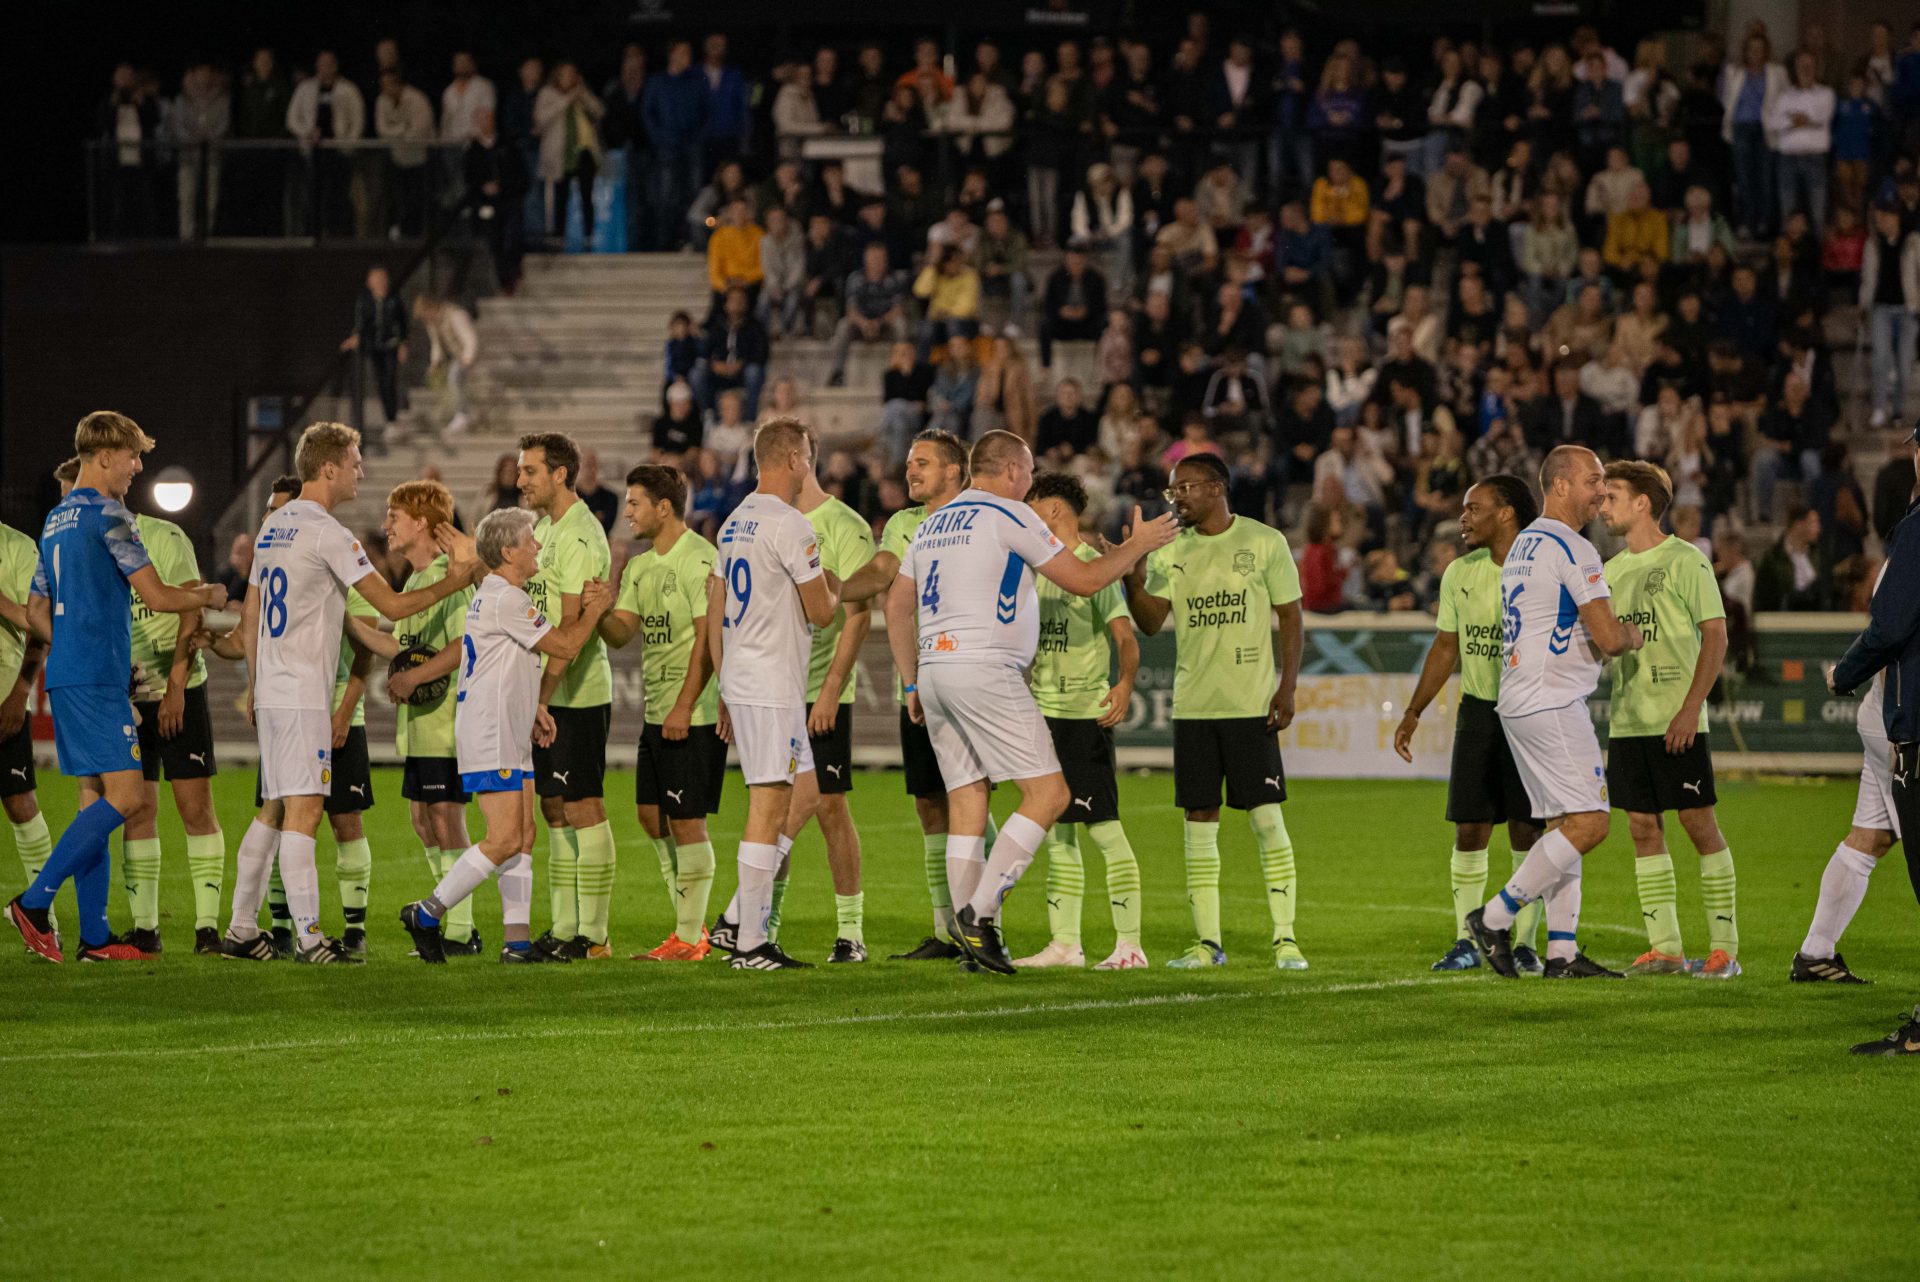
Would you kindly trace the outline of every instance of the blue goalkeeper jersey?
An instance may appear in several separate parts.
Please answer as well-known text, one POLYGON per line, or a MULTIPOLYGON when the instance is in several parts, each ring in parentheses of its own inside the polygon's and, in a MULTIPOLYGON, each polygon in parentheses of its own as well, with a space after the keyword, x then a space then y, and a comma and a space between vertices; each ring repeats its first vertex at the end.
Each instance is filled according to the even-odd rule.
POLYGON ((127 579, 151 563, 132 514, 123 503, 91 488, 76 488, 51 511, 44 526, 32 593, 51 602, 52 641, 45 669, 46 688, 93 685, 128 687, 131 670, 131 590, 127 579))

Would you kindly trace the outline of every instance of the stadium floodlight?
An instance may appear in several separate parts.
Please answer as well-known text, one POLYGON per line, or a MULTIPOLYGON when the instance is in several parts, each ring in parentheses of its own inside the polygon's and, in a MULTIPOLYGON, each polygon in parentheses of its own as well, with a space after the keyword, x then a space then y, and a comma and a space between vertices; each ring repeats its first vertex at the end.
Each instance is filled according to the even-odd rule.
POLYGON ((155 503, 166 513, 178 513, 191 504, 196 489, 191 475, 183 466, 173 465, 162 470, 155 478, 152 491, 155 503))

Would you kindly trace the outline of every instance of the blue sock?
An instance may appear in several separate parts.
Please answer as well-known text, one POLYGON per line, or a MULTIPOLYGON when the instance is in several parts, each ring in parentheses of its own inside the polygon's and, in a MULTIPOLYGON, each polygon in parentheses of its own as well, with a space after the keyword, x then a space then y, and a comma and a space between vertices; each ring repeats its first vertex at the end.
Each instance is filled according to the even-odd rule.
POLYGON ((416 909, 418 920, 424 926, 431 929, 441 926, 441 920, 430 912, 423 906, 416 909))
POLYGON ((516 941, 507 941, 505 947, 510 951, 518 953, 521 952, 526 952, 531 950, 531 940, 518 940, 516 941))
POLYGON ((110 887, 110 847, 104 841, 99 849, 98 857, 91 865, 78 870, 74 879, 82 944, 88 947, 104 946, 111 937, 108 910, 110 887))
MULTIPOLYGON (((36 879, 20 897, 23 907, 39 912, 50 907, 61 884, 70 878, 76 878, 97 860, 104 863, 111 834, 124 823, 124 816, 102 798, 85 808, 64 831, 36 879)), ((85 936, 85 908, 83 904, 83 940, 85 936)), ((104 901, 101 910, 104 919, 104 901)))

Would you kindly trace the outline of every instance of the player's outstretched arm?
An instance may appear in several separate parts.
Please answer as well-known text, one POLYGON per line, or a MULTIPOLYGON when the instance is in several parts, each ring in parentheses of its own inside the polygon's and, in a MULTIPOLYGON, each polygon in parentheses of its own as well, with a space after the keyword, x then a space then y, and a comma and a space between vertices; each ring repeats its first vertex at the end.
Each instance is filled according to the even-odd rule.
POLYGON ((378 657, 391 660, 400 653, 401 648, 395 635, 380 628, 362 616, 348 614, 346 618, 346 631, 350 639, 358 646, 378 657))
POLYGON ((886 600, 884 610, 887 625, 889 649, 902 682, 907 688, 908 708, 911 719, 917 724, 925 721, 916 689, 917 677, 918 634, 916 619, 918 590, 916 582, 903 576, 896 576, 886 600))
MULTIPOLYGON (((395 703, 405 702, 417 688, 445 676, 449 676, 458 668, 463 652, 462 642, 456 641, 441 649, 425 663, 404 671, 390 674, 387 685, 389 698, 395 703)), ((399 652, 396 644, 394 655, 399 652)))
POLYGON ((439 602, 470 586, 469 577, 455 569, 433 584, 406 592, 397 592, 379 572, 370 572, 351 585, 379 614, 396 623, 412 614, 423 612, 439 602))
POLYGON ((1064 590, 1083 596, 1091 596, 1110 584, 1118 581, 1151 552, 1170 543, 1179 534, 1178 525, 1170 513, 1151 520, 1144 520, 1136 505, 1128 538, 1091 561, 1083 561, 1072 555, 1056 555, 1035 569, 1064 590))
POLYGON ((1457 631, 1436 631, 1434 642, 1428 651, 1416 686, 1394 735, 1394 751, 1407 763, 1413 762, 1411 745, 1420 717, 1438 694, 1457 667, 1459 651, 1457 631))
POLYGON ((145 605, 156 612, 181 614, 201 610, 222 610, 228 602, 224 587, 216 583, 174 587, 164 583, 152 565, 147 564, 129 576, 128 581, 145 605))
POLYGON ((635 612, 624 610, 610 610, 598 621, 597 630, 604 643, 615 649, 621 649, 628 645, 639 630, 639 617, 635 612))
POLYGON ((1636 624, 1619 619, 1612 611, 1610 598, 1599 598, 1580 606, 1579 618, 1586 625, 1596 647, 1605 657, 1612 658, 1642 648, 1645 639, 1636 624))
MULTIPOLYGON (((553 660, 564 661, 575 657, 593 634, 598 622, 613 600, 611 589, 605 580, 595 579, 586 582, 577 598, 580 609, 566 623, 543 634, 535 649, 553 660)), ((544 706, 549 692, 543 681, 542 702, 544 706)))
POLYGON ((887 590, 898 575, 900 562, 896 554, 880 549, 865 565, 844 580, 841 585, 840 598, 843 603, 850 604, 869 601, 887 590))
POLYGON ((822 571, 820 576, 797 586, 804 612, 814 628, 824 628, 832 623, 840 605, 839 584, 830 571, 822 571))

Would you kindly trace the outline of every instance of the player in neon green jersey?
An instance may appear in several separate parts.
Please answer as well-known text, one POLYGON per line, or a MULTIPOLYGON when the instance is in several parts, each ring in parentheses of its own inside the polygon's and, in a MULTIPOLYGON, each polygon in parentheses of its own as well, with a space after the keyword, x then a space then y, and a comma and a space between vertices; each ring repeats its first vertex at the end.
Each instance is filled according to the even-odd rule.
MULTIPOLYGON (((905 466, 906 492, 918 505, 896 513, 884 527, 879 548, 867 566, 842 583, 842 602, 867 602, 890 587, 916 531, 930 513, 954 499, 968 485, 967 448, 956 436, 939 430, 927 430, 915 437, 905 466)), ((951 939, 949 925, 953 910, 946 869, 948 822, 947 793, 926 726, 911 721, 897 675, 895 683, 906 790, 913 798, 922 832, 926 880, 932 904, 933 932, 911 950, 892 956, 896 960, 956 960, 962 955, 951 939)), ((987 838, 990 846, 996 833, 989 813, 987 838)))
MULTIPOLYGON (((836 906, 836 937, 829 963, 856 963, 866 961, 860 839, 849 809, 847 796, 852 788, 852 719, 857 691, 858 657, 871 625, 871 603, 843 604, 829 625, 813 632, 807 689, 809 739, 815 762, 819 799, 814 815, 825 841, 836 906)), ((797 505, 817 536, 823 567, 843 580, 874 560, 875 544, 867 520, 821 487, 814 471, 805 475, 797 505)), ((775 939, 787 886, 789 853, 776 877, 769 937, 775 939)))
POLYGON ((666 940, 639 959, 658 961, 702 961, 710 952, 705 919, 716 864, 706 818, 718 810, 724 784, 727 749, 716 730, 719 695, 707 642, 707 584, 718 556, 714 544, 685 526, 686 480, 676 468, 642 464, 629 472, 624 512, 632 534, 651 545, 627 560, 614 608, 600 619, 597 630, 607 645, 620 649, 641 636, 646 711, 636 759, 636 813, 657 854, 676 922, 666 940))
MULTIPOLYGON (((1477 970, 1482 962, 1465 924, 1465 915, 1485 902, 1489 843, 1494 825, 1505 823, 1514 870, 1541 834, 1497 713, 1502 638, 1501 571, 1517 534, 1538 517, 1538 507, 1525 483, 1515 476, 1492 476, 1468 489, 1459 523, 1467 554, 1449 565, 1442 577, 1435 639, 1393 740, 1396 752, 1410 764, 1418 720, 1458 666, 1461 677, 1445 816, 1456 828, 1449 872, 1456 932, 1452 948, 1431 968, 1437 971, 1477 970)), ((1515 962, 1521 974, 1538 977, 1545 969, 1533 945, 1544 910, 1538 901, 1523 908, 1513 929, 1515 962)))
POLYGON ((1286 539, 1279 531, 1230 510, 1227 497, 1229 473, 1217 455, 1190 455, 1176 464, 1168 496, 1184 529, 1172 544, 1153 553, 1126 578, 1129 608, 1142 631, 1153 636, 1171 622, 1178 647, 1173 707, 1176 802, 1186 813, 1184 848, 1189 902, 1198 939, 1168 965, 1182 969, 1226 964, 1220 929, 1218 831, 1222 784, 1230 807, 1246 810, 1258 843, 1271 918, 1273 959, 1279 970, 1305 970, 1308 964, 1294 937, 1297 886, 1293 846, 1281 812, 1287 791, 1277 733, 1291 724, 1303 646, 1300 579, 1286 539))
POLYGON ((47 651, 46 644, 33 634, 28 620, 27 601, 38 560, 38 545, 33 538, 0 523, 0 807, 4 809, 29 886, 38 876, 53 846, 46 821, 37 804, 37 786, 31 734, 32 692, 47 651))
MULTIPOLYGON (((548 879, 553 911, 553 925, 539 947, 565 951, 571 960, 610 958, 609 915, 616 868, 616 846, 603 801, 606 748, 611 723, 611 670, 605 645, 596 632, 572 660, 546 659, 536 723, 534 759, 536 786, 549 835, 548 879)), ((538 609, 558 627, 580 614, 580 592, 586 582, 611 576, 611 551, 603 528, 575 491, 580 455, 572 439, 561 433, 539 433, 521 437, 517 478, 524 506, 538 513, 539 572, 526 588, 538 609)))
MULTIPOLYGON (((1084 875, 1078 833, 1082 828, 1106 861, 1108 899, 1116 934, 1116 948, 1095 970, 1143 969, 1149 963, 1141 944, 1141 885, 1138 863, 1119 817, 1119 800, 1112 729, 1129 712, 1140 652, 1122 588, 1116 582, 1091 597, 1078 596, 1043 578, 1036 583, 1040 612, 1040 637, 1029 681, 1050 733, 1072 799, 1047 836, 1049 943, 1037 954, 1015 961, 1019 967, 1083 966, 1081 915, 1084 875), (1110 685, 1110 647, 1118 665, 1118 680, 1110 685)), ((1080 522, 1088 504, 1084 485, 1070 473, 1053 472, 1036 475, 1027 501, 1071 554, 1082 560, 1097 560, 1099 551, 1080 535, 1080 522)))
POLYGON ((1627 971, 1631 976, 1688 972, 1677 915, 1676 882, 1661 815, 1673 810, 1701 860, 1702 895, 1709 923, 1710 951, 1699 977, 1726 980, 1740 975, 1734 861, 1718 822, 1705 702, 1721 671, 1727 648, 1726 614, 1710 560, 1692 543, 1661 531, 1660 521, 1672 502, 1672 483, 1662 467, 1642 461, 1617 461, 1606 466, 1606 495, 1601 512, 1610 532, 1626 540, 1626 549, 1605 563, 1615 614, 1641 628, 1646 645, 1613 661, 1607 782, 1612 804, 1628 812, 1641 906, 1651 946, 1627 971))

